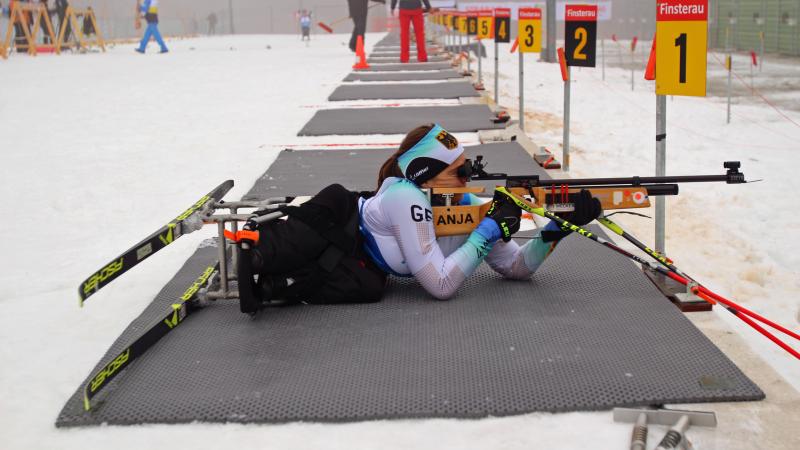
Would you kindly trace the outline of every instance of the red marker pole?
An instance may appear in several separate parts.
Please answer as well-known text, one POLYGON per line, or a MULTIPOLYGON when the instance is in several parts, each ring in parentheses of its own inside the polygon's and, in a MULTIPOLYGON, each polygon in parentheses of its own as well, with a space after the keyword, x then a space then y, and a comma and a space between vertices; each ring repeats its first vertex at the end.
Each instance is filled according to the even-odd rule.
POLYGON ((563 47, 557 50, 559 62, 564 83, 564 103, 563 130, 562 169, 565 173, 569 171, 569 136, 570 114, 570 69, 567 63, 563 47))

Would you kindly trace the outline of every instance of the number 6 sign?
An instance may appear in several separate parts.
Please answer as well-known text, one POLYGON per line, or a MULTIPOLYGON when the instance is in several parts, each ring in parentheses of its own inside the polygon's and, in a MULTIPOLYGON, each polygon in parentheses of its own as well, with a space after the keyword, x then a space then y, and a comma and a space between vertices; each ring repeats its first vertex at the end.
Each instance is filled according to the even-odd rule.
POLYGON ((656 94, 661 95, 706 96, 708 0, 658 0, 656 7, 656 94))
POLYGON ((596 53, 597 19, 597 5, 571 5, 567 4, 565 11, 565 45, 567 66, 595 67, 596 53))

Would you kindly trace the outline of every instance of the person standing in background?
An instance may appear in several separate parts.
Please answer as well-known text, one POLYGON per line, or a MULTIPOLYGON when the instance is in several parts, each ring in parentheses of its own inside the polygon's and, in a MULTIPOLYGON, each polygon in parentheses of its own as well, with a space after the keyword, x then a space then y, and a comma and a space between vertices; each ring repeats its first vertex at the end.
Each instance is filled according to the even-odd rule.
MULTIPOLYGON (((93 36, 91 35, 96 35, 96 30, 92 21, 88 14, 83 16, 82 31, 84 37, 93 36)), ((90 13, 93 13, 93 9, 90 5, 87 9, 90 13)))
MULTIPOLYGON (((359 36, 363 37, 366 30, 368 11, 369 8, 368 3, 371 1, 378 3, 385 4, 385 0, 348 0, 348 5, 350 17, 354 24, 353 30, 349 44, 351 51, 356 52, 357 41, 359 36)), ((366 44, 365 39, 363 44, 366 44)))
POLYGON ((160 53, 167 53, 168 49, 165 44, 158 28, 158 0, 144 0, 140 9, 140 15, 144 16, 144 17, 147 22, 147 27, 139 47, 134 50, 140 53, 144 53, 151 37, 154 38, 161 48, 160 53))
POLYGON ((55 5, 56 14, 58 18, 59 30, 58 29, 59 36, 61 33, 61 28, 66 27, 64 33, 63 42, 69 42, 71 33, 71 26, 68 20, 65 22, 67 8, 70 6, 68 0, 56 0, 55 5))
MULTIPOLYGON (((425 37, 423 17, 423 3, 424 5, 424 12, 429 12, 431 8, 429 0, 399 0, 399 19, 400 25, 401 63, 405 63, 409 62, 409 49, 410 45, 409 41, 410 37, 409 30, 410 24, 413 22, 417 46, 417 58, 418 62, 427 62, 427 55, 425 45, 425 37)), ((398 4, 398 0, 392 0, 391 5, 392 15, 394 15, 394 11, 398 4)))
POLYGON ((300 14, 301 38, 301 40, 310 41, 311 16, 311 13, 303 9, 300 14))
POLYGON ((214 35, 216 31, 216 25, 218 20, 217 15, 213 12, 207 16, 208 26, 208 34, 210 35, 214 35))

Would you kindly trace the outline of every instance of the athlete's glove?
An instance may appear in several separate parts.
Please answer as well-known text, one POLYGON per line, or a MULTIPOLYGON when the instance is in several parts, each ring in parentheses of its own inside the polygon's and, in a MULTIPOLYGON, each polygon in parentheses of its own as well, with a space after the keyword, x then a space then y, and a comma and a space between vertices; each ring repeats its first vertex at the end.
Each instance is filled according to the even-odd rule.
MULTIPOLYGON (((574 211, 561 213, 555 215, 574 225, 583 226, 591 222, 602 215, 602 206, 599 200, 591 195, 590 191, 586 189, 582 189, 574 202, 574 211)), ((573 231, 560 227, 555 221, 551 221, 544 229, 541 234, 543 241, 548 242, 558 241, 571 233, 573 231)))
POLYGON ((494 221, 497 225, 500 233, 500 237, 505 242, 510 241, 512 235, 519 231, 521 218, 521 209, 507 194, 496 189, 490 207, 485 216, 494 221))

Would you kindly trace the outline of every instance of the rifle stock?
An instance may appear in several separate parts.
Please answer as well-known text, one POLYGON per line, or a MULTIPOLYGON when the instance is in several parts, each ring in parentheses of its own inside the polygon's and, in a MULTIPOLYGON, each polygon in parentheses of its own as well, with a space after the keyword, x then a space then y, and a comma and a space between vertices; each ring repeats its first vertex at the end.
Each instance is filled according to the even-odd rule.
MULTIPOLYGON (((466 206, 454 205, 433 207, 433 217, 436 236, 446 236, 468 234, 473 230, 484 216, 489 208, 490 202, 479 205, 470 205, 466 206)), ((668 188, 658 188, 657 194, 649 194, 647 187, 622 186, 618 187, 598 187, 588 188, 592 195, 600 200, 604 210, 643 208, 650 207, 649 195, 672 195, 677 194, 677 185, 660 185, 668 188)), ((572 211, 574 198, 580 191, 581 187, 570 187, 550 192, 544 187, 532 188, 530 193, 527 188, 513 187, 507 189, 519 200, 534 208, 541 207, 555 213, 572 211)), ((448 196, 453 194, 474 193, 481 193, 486 191, 482 188, 459 189, 447 188, 434 188, 431 194, 448 196)))

